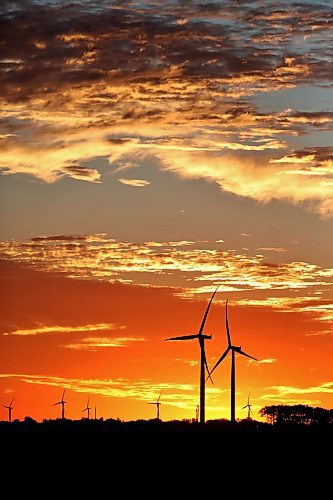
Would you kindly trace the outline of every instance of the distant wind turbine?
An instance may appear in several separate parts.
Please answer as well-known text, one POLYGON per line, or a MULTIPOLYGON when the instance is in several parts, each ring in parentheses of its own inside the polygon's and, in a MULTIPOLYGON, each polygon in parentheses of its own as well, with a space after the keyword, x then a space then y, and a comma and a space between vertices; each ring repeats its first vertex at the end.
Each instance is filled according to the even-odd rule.
POLYGON ((203 332, 208 313, 215 295, 219 287, 218 285, 209 302, 204 315, 198 334, 189 335, 165 339, 166 341, 175 340, 187 340, 198 339, 200 347, 200 423, 205 423, 205 367, 208 373, 208 377, 211 381, 213 383, 208 367, 205 352, 205 348, 204 344, 205 340, 210 340, 212 337, 212 335, 204 335, 203 332))
POLYGON ((66 401, 64 399, 65 390, 64 389, 61 401, 58 402, 53 404, 53 406, 60 405, 60 404, 62 405, 62 409, 61 418, 63 421, 65 418, 65 407, 66 401))
POLYGON ((15 398, 13 397, 9 405, 10 406, 3 406, 8 409, 8 421, 11 422, 12 420, 12 412, 13 408, 12 404, 15 398))
POLYGON ((87 405, 85 409, 81 411, 83 412, 81 413, 86 412, 87 412, 87 418, 89 421, 90 417, 90 413, 91 407, 89 407, 89 399, 91 398, 88 398, 87 405))
POLYGON ((199 419, 199 405, 196 405, 195 416, 196 414, 195 418, 197 422, 199 419))
POLYGON ((94 419, 96 420, 97 419, 97 415, 96 406, 94 409, 94 419))
POLYGON ((250 420, 251 418, 252 408, 251 410, 252 405, 250 403, 250 394, 249 392, 248 399, 247 405, 246 405, 241 409, 245 409, 248 408, 248 414, 247 419, 250 420))
POLYGON ((157 418, 159 421, 160 417, 160 407, 161 403, 160 401, 161 395, 163 391, 162 390, 156 402, 151 402, 147 404, 156 405, 157 409, 157 418))
POLYGON ((230 350, 232 354, 231 373, 231 422, 235 422, 235 353, 238 353, 247 357, 253 359, 257 361, 257 359, 249 355, 242 351, 241 346, 236 346, 232 345, 229 327, 228 320, 228 299, 226 302, 226 329, 228 342, 228 346, 226 350, 219 359, 209 374, 211 375, 228 354, 230 350))

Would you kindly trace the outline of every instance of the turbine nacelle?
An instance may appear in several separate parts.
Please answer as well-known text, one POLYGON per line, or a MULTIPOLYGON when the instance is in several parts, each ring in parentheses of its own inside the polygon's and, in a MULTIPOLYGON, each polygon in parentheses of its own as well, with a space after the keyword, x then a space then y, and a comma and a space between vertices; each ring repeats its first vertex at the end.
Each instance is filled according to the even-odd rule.
POLYGON ((256 357, 255 359, 254 357, 249 355, 242 350, 241 347, 242 346, 234 346, 230 345, 227 349, 247 357, 256 361, 258 361, 256 357))

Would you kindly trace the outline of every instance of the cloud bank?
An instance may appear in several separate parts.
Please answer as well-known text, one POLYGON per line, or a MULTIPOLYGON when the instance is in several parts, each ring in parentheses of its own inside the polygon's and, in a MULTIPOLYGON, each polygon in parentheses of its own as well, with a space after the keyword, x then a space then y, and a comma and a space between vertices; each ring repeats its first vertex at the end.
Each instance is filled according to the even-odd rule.
POLYGON ((290 89, 315 86, 329 88, 332 80, 332 6, 324 1, 318 3, 274 1, 265 2, 265 14, 259 2, 242 3, 242 8, 230 1, 202 3, 194 1, 165 1, 162 8, 154 2, 51 2, 6 2, 2 8, 1 28, 2 38, 0 58, 1 110, 0 164, 3 174, 28 174, 50 183, 64 177, 93 182, 102 182, 101 174, 92 160, 106 158, 115 171, 122 164, 143 166, 148 156, 158 158, 161 169, 167 169, 184 178, 198 178, 217 183, 222 190, 264 202, 274 199, 303 204, 325 216, 332 213, 332 148, 318 138, 332 131, 333 113, 314 104, 314 110, 291 109, 269 110, 260 108, 252 98, 273 90, 282 93, 290 89), (303 137, 317 143, 312 147, 297 146, 295 139, 303 137))

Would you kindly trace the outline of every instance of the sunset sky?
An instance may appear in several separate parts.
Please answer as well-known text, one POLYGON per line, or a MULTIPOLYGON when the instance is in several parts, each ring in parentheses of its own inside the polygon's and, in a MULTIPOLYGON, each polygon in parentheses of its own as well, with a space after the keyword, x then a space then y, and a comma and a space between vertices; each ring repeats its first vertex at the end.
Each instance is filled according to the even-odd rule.
MULTIPOLYGON (((161 419, 194 418, 198 402, 199 356, 198 342, 164 343, 166 337, 197 333, 210 293, 220 284, 204 331, 214 337, 205 344, 210 368, 226 348, 225 299, 229 299, 229 320, 233 342, 259 361, 236 357, 236 416, 243 419, 249 391, 255 419, 261 407, 272 404, 305 404, 333 408, 332 340, 333 210, 333 0, 170 0, 160 1, 82 0, 21 0, 0 2, 0 164, 1 174, 0 229, 1 303, 0 326, 0 419, 8 418, 5 406, 15 396, 13 418, 58 418, 62 408, 54 406, 66 388, 67 417, 80 419, 88 398, 98 417, 129 419, 156 417, 154 402, 162 390, 161 419)), ((230 418, 230 359, 226 359, 214 373, 214 386, 207 384, 206 418, 230 418)))

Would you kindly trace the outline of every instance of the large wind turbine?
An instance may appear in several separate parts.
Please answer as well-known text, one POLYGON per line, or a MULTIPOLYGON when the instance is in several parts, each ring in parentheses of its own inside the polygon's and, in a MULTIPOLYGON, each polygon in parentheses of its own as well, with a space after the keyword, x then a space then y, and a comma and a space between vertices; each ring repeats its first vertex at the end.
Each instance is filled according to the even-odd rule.
POLYGON ((53 406, 62 404, 62 410, 61 419, 64 420, 65 416, 65 407, 66 401, 64 399, 65 390, 64 389, 61 401, 58 402, 53 404, 53 406))
POLYGON ((15 398, 13 397, 9 405, 10 406, 3 406, 8 409, 8 421, 11 422, 12 420, 12 412, 13 408, 12 404, 15 398))
POLYGON ((87 418, 89 421, 90 417, 90 413, 91 407, 89 407, 89 399, 91 398, 88 398, 87 404, 86 408, 82 410, 82 414, 83 412, 87 412, 87 418))
POLYGON ((155 405, 156 405, 157 409, 157 418, 159 421, 160 417, 160 407, 161 403, 160 400, 162 392, 162 390, 159 396, 157 401, 155 402, 151 402, 148 404, 155 405))
POLYGON ((250 394, 248 395, 248 399, 247 404, 241 409, 245 409, 248 408, 248 414, 247 419, 250 420, 251 420, 251 416, 252 408, 251 410, 252 405, 250 403, 250 394))
POLYGON ((212 335, 204 335, 203 332, 208 313, 215 295, 219 287, 219 285, 214 292, 209 302, 204 315, 198 334, 189 335, 165 339, 166 341, 173 340, 187 340, 198 339, 200 347, 200 423, 205 423, 205 367, 208 373, 208 376, 213 384, 211 377, 208 367, 205 352, 205 348, 204 344, 205 340, 210 340, 212 337, 212 335))
POLYGON ((228 320, 228 299, 226 302, 226 329, 228 342, 228 346, 226 350, 219 359, 209 374, 211 375, 228 354, 230 350, 232 354, 231 371, 231 421, 235 423, 235 353, 240 354, 257 361, 257 359, 249 355, 242 351, 241 346, 236 346, 232 345, 229 327, 228 320))

